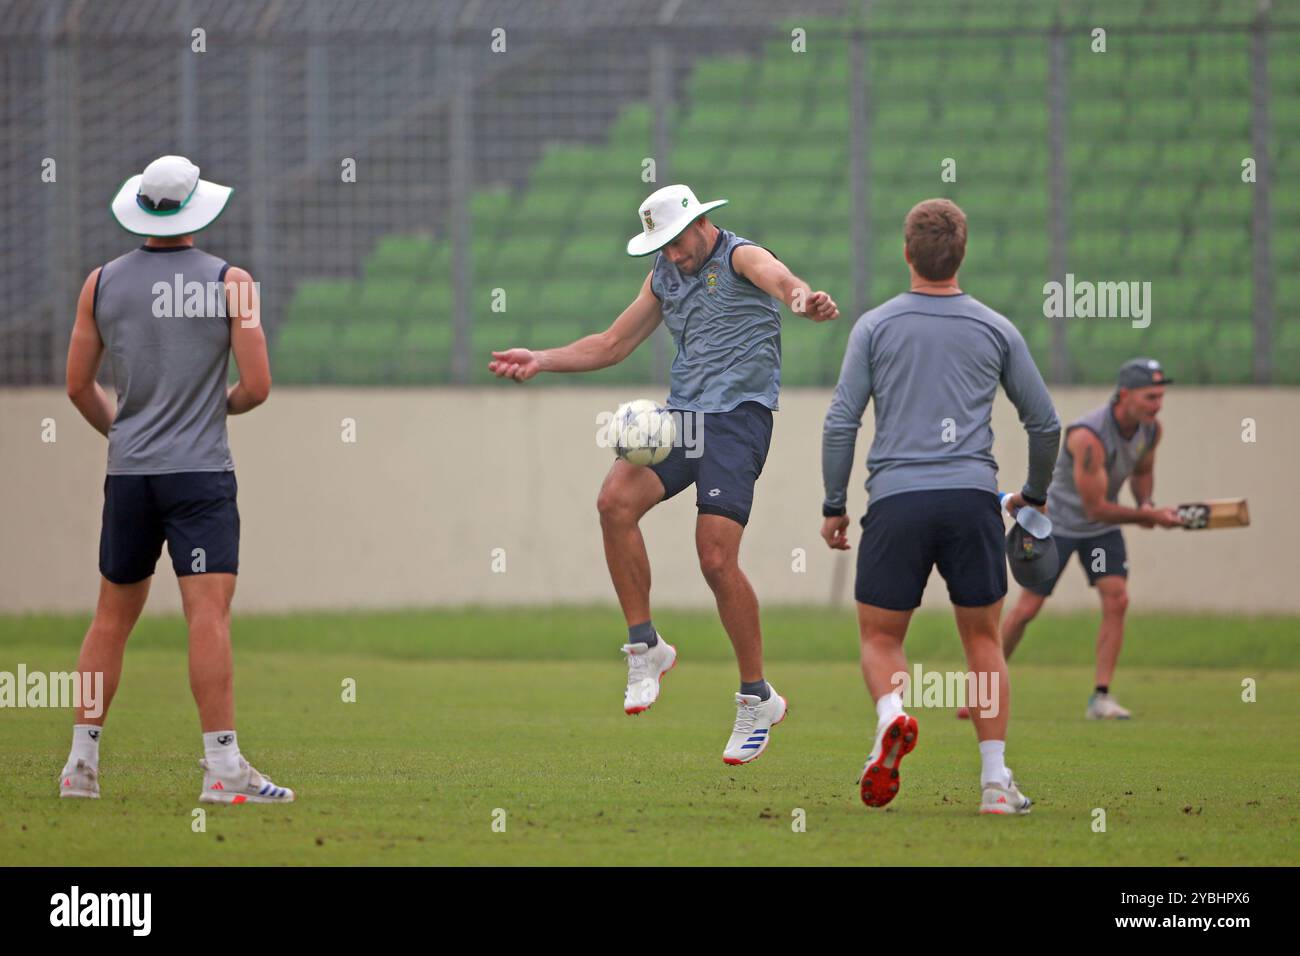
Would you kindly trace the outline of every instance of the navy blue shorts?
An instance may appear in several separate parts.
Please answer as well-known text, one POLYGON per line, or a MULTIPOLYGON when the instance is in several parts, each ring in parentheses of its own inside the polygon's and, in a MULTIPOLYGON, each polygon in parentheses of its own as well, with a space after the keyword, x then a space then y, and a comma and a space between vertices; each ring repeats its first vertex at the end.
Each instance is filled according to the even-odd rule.
POLYGON ((1004 555, 1004 526, 997 494, 973 489, 906 491, 870 503, 862 522, 863 534, 859 548, 855 594, 858 602, 890 610, 911 610, 920 605, 924 588, 935 564, 946 582, 951 603, 963 607, 980 607, 995 603, 1007 594, 1007 571, 1004 555))
POLYGON ((731 411, 714 413, 672 412, 678 420, 678 438, 667 459, 651 467, 666 488, 662 501, 669 499, 694 483, 696 487, 698 512, 730 518, 743 526, 747 523, 752 507, 754 487, 766 461, 773 429, 773 412, 758 402, 746 402, 731 411))
POLYGON ((217 472, 189 472, 155 475, 107 475, 104 487, 104 505, 100 544, 100 574, 115 584, 137 583, 153 574, 165 539, 177 577, 201 573, 237 573, 240 523, 236 502, 237 486, 234 471, 217 472))
POLYGON ((1125 541, 1119 527, 1099 535, 1088 537, 1068 537, 1060 535, 1052 535, 1058 551, 1059 565, 1057 575, 1050 581, 1028 590, 1045 597, 1050 596, 1065 570, 1071 556, 1077 552, 1088 581, 1089 586, 1095 586, 1100 578, 1108 576, 1127 578, 1128 567, 1125 541))

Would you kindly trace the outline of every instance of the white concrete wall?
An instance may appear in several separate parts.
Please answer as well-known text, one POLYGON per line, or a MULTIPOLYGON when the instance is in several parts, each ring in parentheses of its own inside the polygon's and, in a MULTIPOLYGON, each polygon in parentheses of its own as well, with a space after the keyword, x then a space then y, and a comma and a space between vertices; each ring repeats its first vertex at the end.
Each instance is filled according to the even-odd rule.
MULTIPOLYGON (((596 414, 632 397, 663 397, 659 388, 559 388, 504 384, 481 389, 364 390, 279 388, 263 408, 230 421, 243 530, 237 608, 249 610, 612 601, 593 502, 612 455, 595 444, 596 414), (358 442, 344 444, 339 423, 356 418, 358 442), (491 570, 495 548, 505 548, 506 573, 491 570)), ((1300 612, 1300 512, 1295 503, 1300 452, 1300 389, 1186 389, 1175 386, 1168 391, 1156 477, 1156 501, 1169 504, 1210 497, 1249 496, 1254 525, 1248 529, 1204 532, 1128 529, 1134 607, 1144 609, 1300 612), (1242 442, 1242 419, 1256 420, 1258 442, 1242 442)), ((0 391, 0 612, 92 609, 98 588, 97 553, 106 446, 57 388, 0 391), (42 442, 42 419, 56 420, 57 441, 42 442)), ((832 555, 820 541, 820 432, 829 390, 786 390, 741 558, 764 603, 851 601, 853 552, 832 555), (791 570, 796 548, 807 549, 806 572, 791 570)), ((644 524, 654 575, 654 601, 661 606, 712 606, 712 597, 700 578, 693 549, 694 494, 688 492, 651 512, 644 524)), ((993 417, 1003 488, 1017 489, 1025 477, 1026 441, 1010 404, 1000 398, 993 417)), ((1055 389, 1058 410, 1066 421, 1106 400, 1107 389, 1055 389)), ((165 549, 149 607, 155 613, 180 607, 165 549)), ((1058 589, 1056 608, 1090 606, 1093 599, 1076 564, 1058 589)), ((868 410, 849 501, 855 520, 865 508, 865 457, 872 431, 868 410)), ((927 606, 942 606, 947 594, 936 575, 927 591, 927 606)))

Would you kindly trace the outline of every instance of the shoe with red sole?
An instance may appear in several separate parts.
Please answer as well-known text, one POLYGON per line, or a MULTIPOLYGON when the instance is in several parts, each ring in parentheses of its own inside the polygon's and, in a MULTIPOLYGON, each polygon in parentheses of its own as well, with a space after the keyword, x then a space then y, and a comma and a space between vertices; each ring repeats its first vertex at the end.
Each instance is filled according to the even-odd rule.
POLYGON ((648 710, 659 697, 662 677, 676 665, 677 655, 674 647, 657 635, 657 643, 652 647, 642 642, 624 645, 622 649, 627 656, 628 673, 625 694, 625 715, 636 715, 648 710))
POLYGON ((899 765, 903 757, 913 750, 917 742, 918 728, 916 719, 906 714, 900 714, 882 725, 878 730, 874 746, 868 758, 859 781, 861 798, 865 805, 872 807, 884 807, 895 797, 899 789, 899 765))

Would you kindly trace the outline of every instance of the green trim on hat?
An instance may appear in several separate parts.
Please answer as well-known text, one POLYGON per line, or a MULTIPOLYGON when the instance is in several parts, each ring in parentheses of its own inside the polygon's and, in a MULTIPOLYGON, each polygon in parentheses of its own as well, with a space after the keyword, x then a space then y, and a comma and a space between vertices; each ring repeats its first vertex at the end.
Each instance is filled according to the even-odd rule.
POLYGON ((141 202, 141 194, 137 189, 136 198, 136 206, 150 215, 161 216, 175 215, 184 209, 197 190, 199 184, 201 180, 196 177, 196 183, 184 200, 174 209, 162 210, 150 209, 141 202))
MULTIPOLYGON (((118 216, 113 206, 114 201, 132 177, 140 174, 133 174, 125 179, 119 188, 110 199, 109 206, 110 215, 119 226, 132 235, 157 238, 173 238, 183 235, 193 235, 203 231, 215 223, 224 213, 235 193, 235 187, 222 187, 229 190, 221 207, 213 218, 202 226, 192 229, 171 233, 138 232, 125 224, 118 216)), ((136 202, 136 207, 143 212, 149 212, 136 202)), ((202 181, 200 178, 200 183, 196 183, 195 191, 202 181)), ((164 215, 171 212, 165 210, 164 215)), ((186 202, 190 201, 188 196, 186 202)))

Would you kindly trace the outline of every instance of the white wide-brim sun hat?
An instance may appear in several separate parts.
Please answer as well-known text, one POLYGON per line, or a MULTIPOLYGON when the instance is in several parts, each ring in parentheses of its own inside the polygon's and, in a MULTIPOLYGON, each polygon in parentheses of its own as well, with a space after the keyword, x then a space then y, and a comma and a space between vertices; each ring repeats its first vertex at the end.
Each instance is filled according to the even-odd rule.
POLYGON ((627 253, 631 256, 643 256, 655 252, 673 240, 701 215, 728 202, 724 199, 701 203, 689 187, 682 184, 675 184, 661 188, 650 195, 640 206, 639 214, 643 227, 643 232, 627 241, 627 253))
POLYGON ((182 156, 167 155, 152 161, 142 173, 128 178, 111 201, 110 208, 115 220, 128 232, 141 236, 174 237, 198 232, 214 222, 224 210, 234 188, 199 179, 199 168, 182 156))

